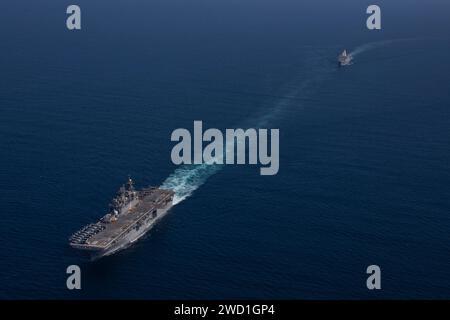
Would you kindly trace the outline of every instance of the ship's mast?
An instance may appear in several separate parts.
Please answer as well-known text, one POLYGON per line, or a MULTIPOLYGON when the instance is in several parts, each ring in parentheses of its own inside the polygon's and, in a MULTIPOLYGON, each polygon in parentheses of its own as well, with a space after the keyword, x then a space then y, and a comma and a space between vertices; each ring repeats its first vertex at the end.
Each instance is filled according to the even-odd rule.
POLYGON ((134 185, 134 183, 130 176, 129 175, 128 180, 126 184, 126 189, 129 191, 133 192, 135 190, 134 185))

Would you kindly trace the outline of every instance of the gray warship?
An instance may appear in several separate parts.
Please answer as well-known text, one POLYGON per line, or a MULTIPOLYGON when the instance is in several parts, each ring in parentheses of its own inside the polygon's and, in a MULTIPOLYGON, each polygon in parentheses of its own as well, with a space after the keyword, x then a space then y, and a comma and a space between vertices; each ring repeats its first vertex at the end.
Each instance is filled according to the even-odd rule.
POLYGON ((86 250, 90 252, 91 258, 95 259, 112 254, 128 246, 136 241, 150 229, 169 211, 173 204, 174 191, 163 189, 156 187, 150 187, 137 191, 131 178, 128 178, 128 180, 119 190, 116 196, 109 205, 110 211, 97 222, 89 224, 73 234, 69 239, 70 246, 77 249, 86 250))
POLYGON ((352 55, 348 54, 346 50, 345 50, 338 56, 338 60, 339 66, 345 66, 350 65, 353 58, 352 55))

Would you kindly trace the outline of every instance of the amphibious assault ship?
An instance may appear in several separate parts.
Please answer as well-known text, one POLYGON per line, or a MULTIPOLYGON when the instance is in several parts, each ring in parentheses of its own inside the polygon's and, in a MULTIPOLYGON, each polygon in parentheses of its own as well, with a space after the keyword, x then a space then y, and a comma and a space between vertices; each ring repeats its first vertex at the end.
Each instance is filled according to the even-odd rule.
POLYGON ((135 190, 134 183, 130 177, 127 182, 120 188, 116 196, 109 205, 110 211, 97 222, 89 224, 84 227, 75 233, 69 238, 70 246, 77 249, 88 250, 91 254, 92 258, 98 258, 103 256, 110 255, 126 247, 136 241, 150 229, 160 219, 172 208, 174 191, 152 187, 146 188, 139 191, 135 190))
POLYGON ((338 60, 339 66, 343 66, 350 65, 350 64, 352 60, 352 55, 348 54, 346 50, 345 50, 338 56, 338 60))

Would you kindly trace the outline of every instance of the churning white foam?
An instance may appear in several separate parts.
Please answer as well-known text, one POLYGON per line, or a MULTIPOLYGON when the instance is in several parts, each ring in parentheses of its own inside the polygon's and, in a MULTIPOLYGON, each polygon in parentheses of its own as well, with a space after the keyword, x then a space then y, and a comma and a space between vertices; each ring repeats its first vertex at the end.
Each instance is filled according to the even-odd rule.
POLYGON ((161 186, 161 188, 173 190, 175 193, 173 204, 175 205, 181 202, 191 195, 192 193, 202 185, 203 185, 208 178, 215 173, 220 170, 222 165, 215 164, 211 164, 203 163, 205 164, 193 165, 183 165, 182 167, 178 168, 165 180, 161 186))

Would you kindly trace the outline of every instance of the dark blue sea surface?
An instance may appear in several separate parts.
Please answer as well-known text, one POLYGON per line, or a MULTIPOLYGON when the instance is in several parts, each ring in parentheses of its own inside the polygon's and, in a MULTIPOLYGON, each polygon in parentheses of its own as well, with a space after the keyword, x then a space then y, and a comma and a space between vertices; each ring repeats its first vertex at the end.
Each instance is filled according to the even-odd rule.
POLYGON ((17 1, 0 3, 0 206, 0 299, 109 298, 133 299, 212 298, 338 299, 351 298, 450 298, 450 26, 448 1, 377 1, 382 10, 382 31, 369 31, 365 26, 367 1, 222 0, 76 1, 82 10, 82 31, 68 31, 65 25, 67 1, 17 1), (147 235, 129 249, 93 263, 68 246, 68 238, 74 231, 104 215, 110 200, 129 174, 134 178, 138 187, 170 183, 184 199, 147 235), (177 128, 193 129, 193 120, 202 120, 205 128, 267 127, 280 129, 280 172, 274 176, 261 176, 257 165, 224 166, 215 170, 202 170, 197 167, 179 171, 170 159, 172 131, 177 128), (378 264, 382 271, 382 290, 370 291, 366 289, 366 266, 378 264), (72 264, 80 265, 82 272, 82 291, 66 289, 66 267, 72 264), (356 53, 352 66, 338 69, 335 57, 345 48, 356 53))

